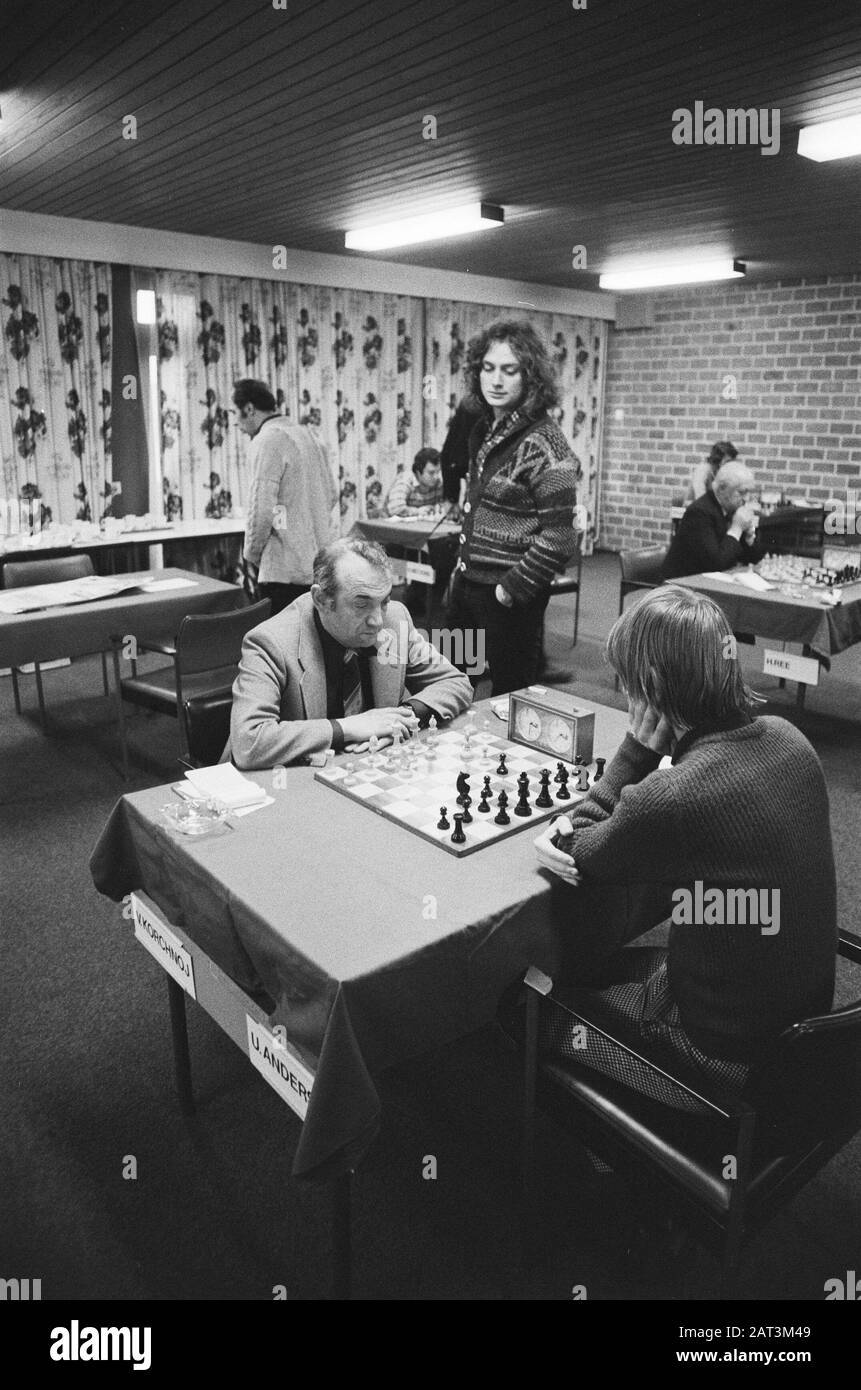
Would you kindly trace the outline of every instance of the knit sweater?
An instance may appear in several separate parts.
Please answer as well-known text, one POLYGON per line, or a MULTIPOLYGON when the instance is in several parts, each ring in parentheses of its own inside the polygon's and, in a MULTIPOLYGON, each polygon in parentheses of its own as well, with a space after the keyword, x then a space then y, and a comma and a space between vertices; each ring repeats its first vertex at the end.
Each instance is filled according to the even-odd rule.
POLYGON ((679 743, 672 768, 658 769, 659 757, 628 734, 603 777, 571 812, 574 834, 560 839, 560 847, 573 856, 586 881, 663 884, 673 895, 673 922, 669 937, 668 979, 684 1027, 694 1042, 710 1055, 754 1063, 762 1045, 794 1021, 832 1007, 837 944, 836 886, 827 792, 819 758, 803 735, 783 719, 763 715, 738 727, 684 737, 679 743), (730 913, 700 912, 698 924, 683 924, 682 888, 701 899, 713 888, 765 889, 771 909, 779 900, 779 915, 765 932, 756 922, 730 924, 730 913))
POLYGON ((467 580, 487 585, 500 584, 517 603, 527 603, 548 587, 576 550, 578 537, 573 525, 577 479, 581 468, 559 426, 546 414, 535 420, 513 415, 500 423, 499 437, 485 453, 481 448, 491 424, 485 416, 476 423, 470 438, 471 463, 458 566, 467 580))

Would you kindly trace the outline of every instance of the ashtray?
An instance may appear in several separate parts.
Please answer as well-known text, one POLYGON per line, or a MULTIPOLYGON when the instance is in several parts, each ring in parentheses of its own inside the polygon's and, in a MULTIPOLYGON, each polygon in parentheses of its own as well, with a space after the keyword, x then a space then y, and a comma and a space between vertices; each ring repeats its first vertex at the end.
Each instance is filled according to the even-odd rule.
POLYGON ((168 804, 161 808, 161 813, 169 827, 189 836, 200 836, 216 828, 224 822, 229 814, 229 808, 221 802, 213 799, 189 799, 168 804))

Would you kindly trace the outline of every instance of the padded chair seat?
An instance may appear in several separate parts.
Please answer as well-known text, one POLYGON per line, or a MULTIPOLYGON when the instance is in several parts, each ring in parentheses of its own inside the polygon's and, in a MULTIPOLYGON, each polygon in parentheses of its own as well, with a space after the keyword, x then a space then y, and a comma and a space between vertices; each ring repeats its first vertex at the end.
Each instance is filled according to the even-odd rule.
MULTIPOLYGON (((176 709, 176 669, 172 666, 122 680, 121 687, 124 697, 129 691, 134 692, 135 703, 155 711, 175 715, 176 709)), ((195 673, 183 674, 183 694, 185 702, 203 694, 218 699, 231 695, 233 683, 236 678, 236 665, 195 673), (221 686, 217 691, 213 692, 213 686, 221 686)))

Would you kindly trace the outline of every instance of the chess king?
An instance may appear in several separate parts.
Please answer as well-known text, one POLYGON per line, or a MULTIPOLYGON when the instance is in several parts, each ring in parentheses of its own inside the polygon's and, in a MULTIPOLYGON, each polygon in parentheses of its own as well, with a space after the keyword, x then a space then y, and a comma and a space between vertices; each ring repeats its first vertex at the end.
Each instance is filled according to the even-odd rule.
POLYGON ((386 553, 375 543, 345 537, 326 546, 314 558, 312 589, 245 636, 238 676, 234 684, 229 755, 236 766, 245 772, 304 762, 328 750, 361 752, 375 736, 383 744, 410 736, 433 716, 440 723, 454 718, 472 702, 472 684, 414 628, 408 609, 390 599, 393 577, 386 553))

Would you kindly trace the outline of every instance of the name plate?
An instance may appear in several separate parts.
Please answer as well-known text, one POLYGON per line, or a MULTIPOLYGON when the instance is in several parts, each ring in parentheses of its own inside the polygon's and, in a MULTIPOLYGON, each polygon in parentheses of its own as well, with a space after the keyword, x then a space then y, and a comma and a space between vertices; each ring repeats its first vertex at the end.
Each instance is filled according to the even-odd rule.
POLYGON ((426 584, 434 584, 436 577, 435 571, 432 565, 419 562, 407 561, 405 565, 406 577, 408 581, 426 584))
POLYGON ((816 659, 774 650, 765 649, 763 672, 804 684, 818 685, 819 675, 819 663, 816 659))
POLYGON ((145 894, 131 893, 131 902, 133 910, 134 932, 136 938, 171 976, 192 998, 196 1000, 193 959, 153 902, 145 894))
POLYGON ((314 1076, 293 1052, 286 1047, 273 1033, 250 1016, 246 1014, 249 1060, 281 1097, 301 1119, 305 1119, 313 1086, 314 1076))

